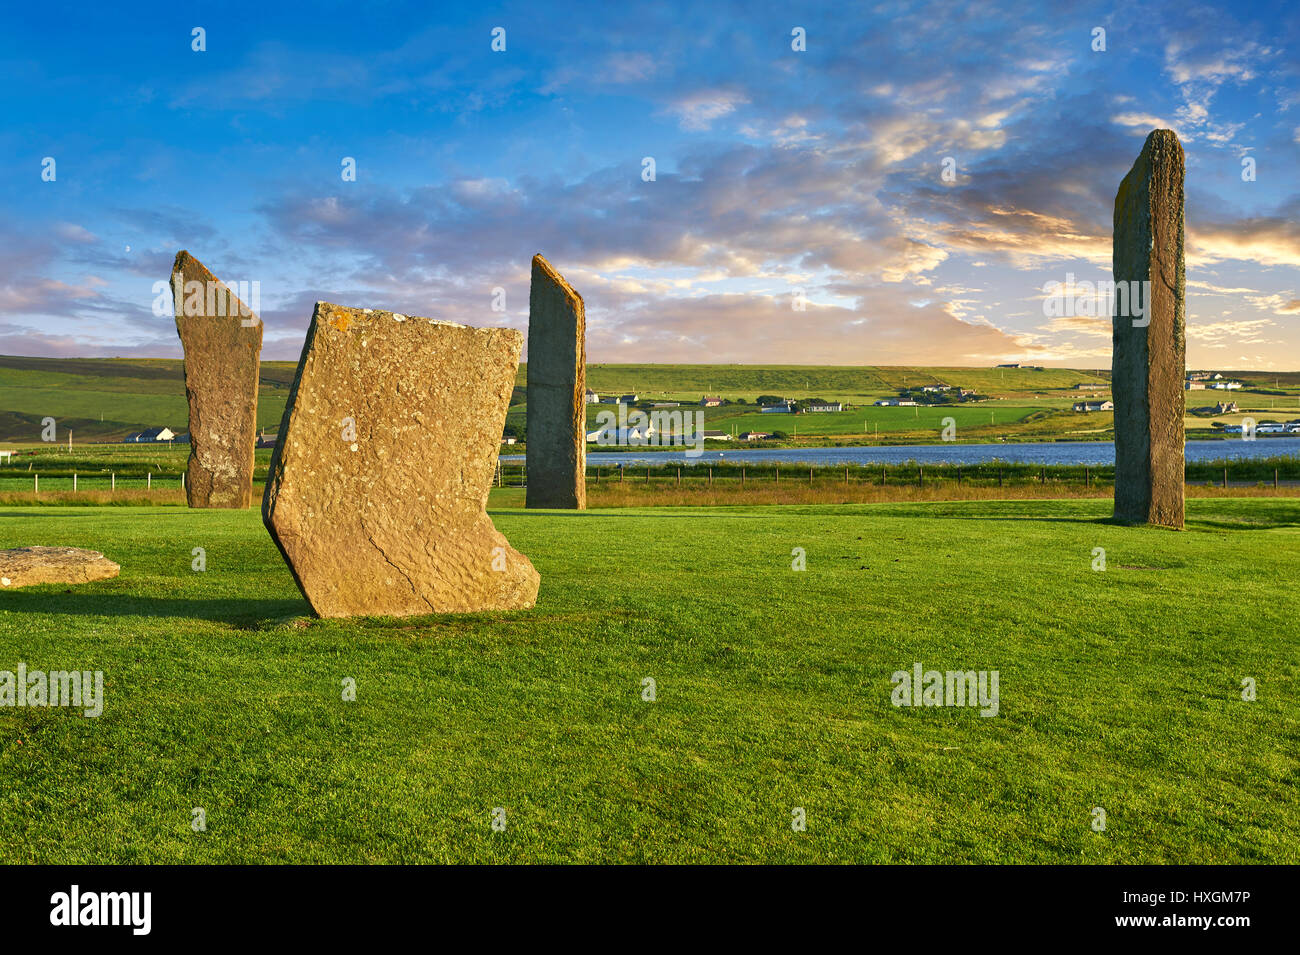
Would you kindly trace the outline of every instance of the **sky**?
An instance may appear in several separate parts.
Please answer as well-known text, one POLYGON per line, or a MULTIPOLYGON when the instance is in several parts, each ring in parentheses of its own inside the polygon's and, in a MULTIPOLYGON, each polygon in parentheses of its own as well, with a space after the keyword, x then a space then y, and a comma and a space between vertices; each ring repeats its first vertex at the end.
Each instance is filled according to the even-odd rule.
POLYGON ((1186 149, 1187 363, 1194 368, 1300 370, 1300 7, 1286 3, 840 3, 470 4, 323 2, 311 5, 185 3, 9 5, 0 45, 0 200, 0 354, 180 357, 173 317, 154 305, 177 250, 187 249, 226 282, 258 282, 265 359, 297 360, 316 300, 488 326, 527 327, 530 256, 541 251, 585 298, 588 362, 985 365, 1013 361, 1084 368, 1110 367, 1110 318, 1058 314, 1046 306, 1049 283, 1109 281, 1114 193, 1152 128, 1173 128, 1186 149))

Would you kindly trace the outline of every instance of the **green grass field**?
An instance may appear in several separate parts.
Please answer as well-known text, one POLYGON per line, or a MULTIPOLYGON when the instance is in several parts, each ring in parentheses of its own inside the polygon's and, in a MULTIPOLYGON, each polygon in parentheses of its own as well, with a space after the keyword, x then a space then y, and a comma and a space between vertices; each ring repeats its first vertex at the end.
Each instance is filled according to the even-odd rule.
POLYGON ((1036 409, 1032 407, 999 405, 992 407, 985 405, 960 405, 949 407, 882 407, 868 406, 852 411, 793 415, 756 413, 734 414, 735 407, 728 408, 733 414, 710 416, 707 424, 741 433, 748 431, 783 431, 788 434, 810 435, 873 434, 875 429, 884 432, 930 431, 938 436, 946 418, 952 418, 959 434, 969 429, 980 428, 998 422, 1007 425, 1022 420, 1036 409))
POLYGON ((182 508, 6 508, 0 547, 53 542, 101 549, 124 566, 120 578, 74 588, 42 586, 0 595, 5 647, 0 668, 103 669, 106 710, 96 719, 61 709, 0 709, 0 859, 7 863, 564 861, 1097 862, 1300 862, 1300 638, 1293 572, 1300 555, 1300 499, 1191 500, 1185 533, 1110 526, 1106 500, 561 512, 494 511, 496 524, 542 573, 539 603, 531 612, 417 619, 314 621, 255 512, 190 511, 182 508), (970 708, 894 708, 889 676, 918 662, 927 668, 1000 671, 1000 713, 986 719, 970 708), (191 571, 192 548, 206 548, 207 571, 191 571), (191 831, 193 808, 206 810, 207 832, 191 831), (806 548, 807 571, 791 570, 793 548, 806 548), (1258 700, 1242 701, 1242 679, 1257 680, 1258 700), (806 810, 807 832, 791 831, 793 809, 806 810), (1106 831, 1092 831, 1094 806, 1106 810, 1106 831), (347 677, 357 680, 356 702, 340 699, 347 677), (642 701, 644 678, 656 681, 657 701, 642 701), (1107 570, 1091 570, 1096 547, 1106 549, 1107 570), (494 808, 505 809, 506 830, 492 831, 494 808))
MULTIPOLYGON (((1108 384, 1105 370, 965 368, 881 366, 623 365, 592 364, 587 367, 588 386, 605 396, 637 392, 644 401, 681 401, 684 410, 697 410, 703 394, 715 394, 740 404, 706 409, 706 426, 723 430, 782 430, 809 443, 876 439, 907 443, 936 441, 945 416, 957 420, 958 440, 978 441, 1108 438, 1110 413, 1073 414, 1071 402, 1100 394, 1072 390, 1079 383, 1108 384), (874 400, 897 395, 899 389, 935 383, 973 389, 992 400, 931 408, 873 407, 874 400), (760 394, 845 401, 856 407, 851 413, 786 416, 757 414, 753 404, 760 394)), ((0 442, 21 445, 40 443, 43 419, 56 419, 58 443, 71 431, 76 442, 119 440, 128 433, 162 425, 182 433, 189 425, 182 362, 174 359, 58 359, 0 356, 0 442)), ((1249 389, 1226 396, 1216 392, 1188 393, 1191 404, 1209 404, 1228 396, 1261 420, 1284 420, 1300 412, 1300 373, 1229 373, 1247 383, 1249 389)), ((279 424, 295 371, 293 362, 262 362, 258 410, 258 426, 273 432, 279 424)), ((526 362, 518 370, 516 394, 505 423, 523 436, 526 425, 526 362)), ((1211 419, 1188 417, 1188 428, 1210 432, 1211 419)), ((597 428, 596 415, 608 406, 588 406, 589 429, 597 428)), ((1241 415, 1214 419, 1238 424, 1241 415)))

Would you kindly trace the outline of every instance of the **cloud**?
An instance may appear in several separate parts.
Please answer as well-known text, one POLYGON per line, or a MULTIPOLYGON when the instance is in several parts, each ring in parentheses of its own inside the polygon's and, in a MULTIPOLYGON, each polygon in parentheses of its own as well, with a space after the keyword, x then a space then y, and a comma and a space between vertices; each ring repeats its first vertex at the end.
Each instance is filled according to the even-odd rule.
MULTIPOLYGON (((1041 319, 1025 305, 1046 280, 1110 267, 1114 193, 1151 127, 1174 127, 1188 144, 1188 284, 1202 301, 1228 295, 1245 314, 1295 315, 1292 277, 1260 275, 1300 264, 1295 186, 1268 174, 1245 196, 1218 150, 1251 148, 1263 173, 1285 168, 1295 149, 1293 69, 1259 24, 1235 21, 1227 8, 1085 10, 1073 19, 1043 15, 1033 3, 1005 0, 936 13, 931 4, 804 12, 808 52, 791 52, 787 35, 728 2, 682 19, 680 11, 613 8, 559 24, 545 5, 511 13, 508 54, 490 54, 482 20, 378 31, 326 11, 313 29, 207 53, 179 80, 162 70, 142 77, 107 140, 79 148, 85 156, 111 157, 121 141, 151 143, 134 169, 108 168, 104 197, 27 210, 39 227, 0 236, 0 319, 46 334, 53 349, 66 329, 81 329, 87 348, 107 347, 105 339, 175 345, 173 331, 147 312, 147 282, 166 277, 174 250, 186 246, 224 277, 261 279, 268 356, 293 358, 317 298, 468 322, 527 327, 528 257, 543 250, 587 296, 593 360, 633 360, 650 353, 742 360, 968 361, 1095 359, 1106 344, 1097 326, 1041 319), (366 149, 361 182, 341 186, 335 157, 345 132, 366 149), (1092 55, 1083 23, 1106 23, 1111 52, 1092 55), (660 160, 657 182, 642 182, 638 159, 650 151, 660 160), (789 313, 789 289, 807 289, 809 311, 789 313), (187 145, 193 122, 213 137, 198 151, 187 145), (507 313, 489 310, 492 288, 507 289, 507 313), (1227 280, 1210 271, 1219 262, 1241 263, 1227 280), (1261 111, 1272 125, 1271 139, 1261 136, 1261 111), (949 156, 957 178, 940 177, 949 156)), ((1206 342, 1276 334, 1293 351, 1288 322, 1253 329, 1226 313, 1207 326, 1206 342)))
POLYGON ((734 112, 738 106, 749 103, 748 97, 741 93, 729 90, 701 90, 677 99, 667 107, 667 111, 677 116, 681 129, 699 131, 708 130, 715 121, 734 112))
POLYGON ((1186 330, 1187 337, 1196 341, 1204 347, 1213 348, 1236 347, 1241 345, 1267 343, 1270 339, 1263 334, 1265 330, 1274 325, 1272 321, 1265 319, 1244 320, 1232 319, 1223 321, 1206 323, 1188 323, 1186 330))
POLYGON ((1295 216, 1300 209, 1300 200, 1293 200, 1276 213, 1231 219, 1221 218, 1201 221, 1187 227, 1187 258, 1190 265, 1211 264, 1226 260, 1240 260, 1267 266, 1300 266, 1300 225, 1295 216))

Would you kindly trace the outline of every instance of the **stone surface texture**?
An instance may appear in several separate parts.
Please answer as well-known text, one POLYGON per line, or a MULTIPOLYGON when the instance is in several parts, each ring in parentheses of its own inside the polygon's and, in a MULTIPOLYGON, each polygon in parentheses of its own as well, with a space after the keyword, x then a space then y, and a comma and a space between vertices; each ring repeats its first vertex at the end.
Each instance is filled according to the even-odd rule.
POLYGON ((585 509, 586 501, 585 309, 583 299, 539 253, 532 259, 527 372, 526 464, 527 472, 526 507, 533 508, 585 509))
POLYGON ((317 303, 280 429, 263 500, 263 518, 312 608, 321 617, 364 615, 401 616, 430 613, 520 609, 534 606, 541 578, 533 567, 495 528, 485 510, 522 345, 521 332, 502 328, 477 328, 387 312, 317 303))
POLYGON ((38 584, 78 584, 116 577, 121 567, 97 551, 63 546, 33 546, 0 551, 0 589, 11 589, 38 584))
POLYGON ((183 345, 185 383, 189 409, 190 456, 188 460, 185 487, 190 508, 246 508, 251 505, 258 391, 263 331, 261 321, 223 284, 186 251, 179 252, 174 263, 172 281, 177 330, 183 345), (202 298, 193 294, 194 282, 200 283, 202 298))
POLYGON ((1185 285, 1184 246, 1184 152, 1172 130, 1155 130, 1149 135, 1137 160, 1120 185, 1114 205, 1113 276, 1116 283, 1150 281, 1146 328, 1135 326, 1133 316, 1113 315, 1113 387, 1116 464, 1114 516, 1119 521, 1182 528, 1184 521, 1185 285))

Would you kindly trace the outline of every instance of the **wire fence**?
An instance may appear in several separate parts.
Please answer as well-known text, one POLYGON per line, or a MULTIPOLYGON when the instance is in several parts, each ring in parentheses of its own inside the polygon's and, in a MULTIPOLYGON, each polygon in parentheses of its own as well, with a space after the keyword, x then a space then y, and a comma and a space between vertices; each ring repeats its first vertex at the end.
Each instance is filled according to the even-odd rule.
MULTIPOLYGON (((679 463, 623 465, 605 465, 588 463, 586 470, 587 485, 630 484, 721 485, 758 488, 781 484, 911 486, 943 484, 995 487, 1042 485, 1070 486, 1085 489, 1114 486, 1115 466, 1063 465, 1037 465, 995 462, 972 464, 801 465, 792 463, 679 463)), ((1186 484, 1291 486, 1300 482, 1300 459, 1275 459, 1190 463, 1185 466, 1186 484)), ((493 482, 497 487, 524 488, 527 482, 525 462, 499 463, 493 482)))
MULTIPOLYGON (((966 464, 803 465, 791 463, 747 463, 731 462, 610 465, 589 462, 586 468, 587 485, 721 486, 734 489, 779 487, 783 485, 870 485, 886 487, 968 486, 985 488, 996 487, 1052 486, 1084 490, 1113 486, 1115 466, 1061 465, 1037 465, 997 462, 966 464)), ((185 470, 129 467, 80 471, 74 466, 24 470, 16 463, 0 463, 0 492, 40 494, 94 493, 105 494, 185 490, 185 470)), ((1185 466, 1185 482, 1190 485, 1292 487, 1300 484, 1300 458, 1263 459, 1190 463, 1185 466)), ((491 482, 498 488, 524 488, 528 482, 525 462, 499 462, 491 482)), ((264 484, 266 468, 263 464, 254 471, 254 485, 264 484)))

